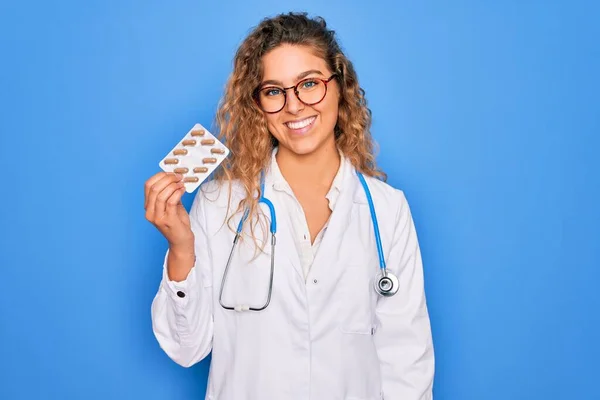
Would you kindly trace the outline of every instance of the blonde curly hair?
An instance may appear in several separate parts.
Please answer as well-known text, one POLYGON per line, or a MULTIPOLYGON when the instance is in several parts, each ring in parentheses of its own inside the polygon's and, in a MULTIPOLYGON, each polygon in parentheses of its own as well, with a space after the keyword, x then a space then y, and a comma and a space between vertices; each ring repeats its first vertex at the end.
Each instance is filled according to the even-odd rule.
POLYGON ((327 28, 326 22, 322 17, 309 18, 306 13, 287 13, 264 19, 251 32, 239 47, 234 57, 233 70, 226 85, 224 95, 220 102, 216 118, 216 127, 220 138, 231 151, 230 156, 214 174, 214 180, 227 181, 237 180, 244 187, 245 197, 238 206, 238 213, 247 207, 250 215, 256 215, 260 194, 260 173, 269 165, 273 149, 278 143, 267 127, 266 119, 255 101, 254 94, 262 79, 262 57, 270 51, 283 44, 307 46, 326 61, 330 69, 336 74, 340 93, 339 112, 335 133, 337 147, 355 168, 363 174, 386 180, 388 176, 376 166, 374 151, 375 143, 370 133, 371 112, 367 105, 364 91, 360 86, 353 65, 344 54, 336 39, 334 31, 327 28))

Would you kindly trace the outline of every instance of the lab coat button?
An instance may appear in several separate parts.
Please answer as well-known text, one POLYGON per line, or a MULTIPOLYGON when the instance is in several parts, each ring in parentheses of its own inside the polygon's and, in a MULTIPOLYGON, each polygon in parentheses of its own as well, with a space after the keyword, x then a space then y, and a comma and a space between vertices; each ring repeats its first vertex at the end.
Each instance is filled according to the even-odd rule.
POLYGON ((178 290, 177 295, 181 298, 185 297, 185 293, 181 291, 179 291, 178 290))
POLYGON ((317 278, 316 280, 315 278, 313 281, 314 284, 317 284, 318 282, 317 278))

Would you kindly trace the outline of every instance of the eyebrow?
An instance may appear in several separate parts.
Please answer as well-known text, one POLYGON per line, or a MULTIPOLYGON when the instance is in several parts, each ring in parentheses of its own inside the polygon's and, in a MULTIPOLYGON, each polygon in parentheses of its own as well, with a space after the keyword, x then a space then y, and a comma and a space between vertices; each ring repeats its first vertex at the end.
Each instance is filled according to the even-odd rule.
MULTIPOLYGON (((321 71, 313 69, 314 70, 309 70, 301 73, 296 77, 296 81, 298 81, 312 74, 318 74, 322 76, 324 75, 321 71)), ((263 82, 262 82, 260 86, 261 87, 268 85, 274 85, 283 86, 283 83, 279 81, 275 80, 267 80, 263 82)))

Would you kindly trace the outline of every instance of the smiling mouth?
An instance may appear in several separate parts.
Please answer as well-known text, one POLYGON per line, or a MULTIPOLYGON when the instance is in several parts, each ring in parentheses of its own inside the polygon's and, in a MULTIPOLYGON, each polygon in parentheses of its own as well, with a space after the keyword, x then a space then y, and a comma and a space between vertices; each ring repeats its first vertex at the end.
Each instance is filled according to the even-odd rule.
POLYGON ((285 125, 289 128, 295 130, 303 129, 304 128, 310 125, 316 120, 316 116, 312 116, 298 121, 294 121, 286 122, 285 125))

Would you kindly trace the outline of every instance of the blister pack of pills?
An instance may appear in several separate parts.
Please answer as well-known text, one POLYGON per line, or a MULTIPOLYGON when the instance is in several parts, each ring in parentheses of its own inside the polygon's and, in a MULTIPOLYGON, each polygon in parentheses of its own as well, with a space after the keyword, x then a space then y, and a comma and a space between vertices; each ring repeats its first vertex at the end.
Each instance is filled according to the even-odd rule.
POLYGON ((196 124, 159 163, 160 168, 166 172, 174 172, 183 175, 183 181, 185 186, 186 192, 191 193, 222 163, 229 154, 230 150, 205 128, 200 124, 196 124))

